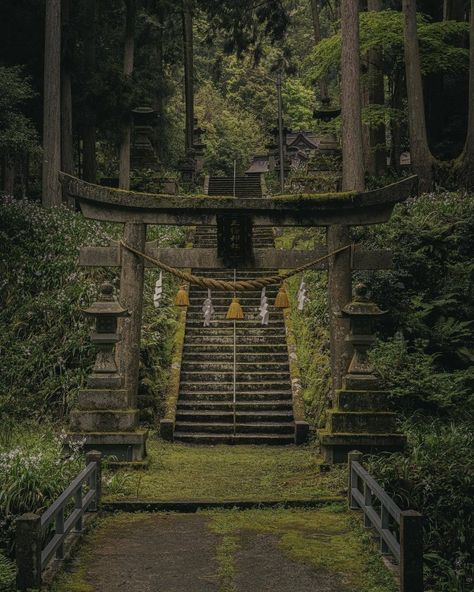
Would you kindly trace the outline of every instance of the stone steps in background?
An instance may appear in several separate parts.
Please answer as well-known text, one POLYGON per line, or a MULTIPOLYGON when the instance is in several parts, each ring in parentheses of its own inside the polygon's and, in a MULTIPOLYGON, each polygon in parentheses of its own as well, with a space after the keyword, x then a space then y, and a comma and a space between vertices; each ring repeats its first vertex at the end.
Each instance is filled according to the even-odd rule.
MULTIPOLYGON (((295 439, 290 372, 284 320, 281 310, 270 306, 270 318, 268 326, 262 326, 258 311, 261 293, 260 289, 237 293, 246 318, 236 321, 235 336, 236 383, 234 389, 234 321, 225 319, 231 299, 230 293, 215 290, 211 292, 215 312, 210 327, 203 327, 202 305, 208 290, 191 285, 189 293, 190 303, 188 307, 174 435, 176 441, 200 444, 251 444, 280 445, 293 444, 295 439)), ((193 246, 216 248, 217 234, 215 227, 197 227, 193 246)), ((270 248, 274 245, 272 229, 256 228, 254 232, 254 245, 270 248)), ((196 275, 233 281, 234 269, 202 269, 196 275)), ((237 270, 237 279, 247 279, 278 274, 274 269, 248 270, 237 270)), ((273 286, 265 289, 271 305, 278 290, 273 286)))

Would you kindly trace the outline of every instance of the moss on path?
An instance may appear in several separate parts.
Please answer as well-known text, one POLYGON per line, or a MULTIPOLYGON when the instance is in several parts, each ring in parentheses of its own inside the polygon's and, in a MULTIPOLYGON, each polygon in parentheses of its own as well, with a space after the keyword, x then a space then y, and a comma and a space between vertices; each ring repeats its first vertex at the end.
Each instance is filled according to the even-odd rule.
POLYGON ((122 470, 106 475, 105 500, 176 501, 200 500, 219 501, 227 500, 258 501, 279 501, 301 499, 316 500, 322 498, 340 496, 345 484, 345 470, 337 467, 326 473, 320 471, 321 459, 312 447, 216 446, 193 446, 167 443, 153 438, 149 445, 150 465, 147 470, 131 471, 122 470))
POLYGON ((171 514, 117 514, 101 519, 93 532, 88 535, 78 557, 71 567, 51 588, 49 592, 115 592, 120 589, 129 592, 159 591, 164 592, 267 592, 305 592, 310 589, 322 592, 394 592, 395 588, 375 549, 367 540, 363 530, 343 508, 335 506, 317 510, 266 510, 201 512, 195 515, 171 514))

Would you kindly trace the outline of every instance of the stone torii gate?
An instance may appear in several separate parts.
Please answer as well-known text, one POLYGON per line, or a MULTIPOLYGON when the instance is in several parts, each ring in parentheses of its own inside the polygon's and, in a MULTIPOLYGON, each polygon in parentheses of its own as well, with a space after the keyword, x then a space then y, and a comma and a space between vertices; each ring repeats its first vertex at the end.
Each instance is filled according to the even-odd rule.
MULTIPOLYGON (((161 249, 156 242, 146 242, 146 228, 147 224, 189 226, 216 225, 221 238, 219 245, 226 243, 225 236, 231 227, 230 221, 237 221, 242 234, 240 244, 246 243, 246 256, 240 263, 240 267, 292 269, 346 246, 337 241, 337 232, 328 232, 327 244, 310 251, 283 250, 272 248, 257 249, 250 244, 252 227, 320 227, 333 228, 384 223, 389 220, 395 204, 403 201, 413 194, 418 182, 415 176, 377 190, 361 193, 301 194, 277 196, 270 198, 241 198, 200 195, 186 196, 139 193, 112 189, 91 184, 62 173, 60 178, 64 188, 70 197, 78 202, 85 217, 96 220, 124 224, 123 240, 126 244, 173 267, 182 268, 225 268, 225 254, 219 249, 161 249)), ((80 265, 87 266, 121 267, 120 304, 129 311, 129 317, 123 319, 121 352, 119 365, 128 399, 128 408, 134 410, 137 404, 140 339, 143 303, 144 269, 147 263, 140 257, 114 243, 107 247, 84 247, 80 254, 80 265)), ((340 389, 349 364, 348 337, 348 320, 340 312, 351 300, 352 285, 351 276, 353 270, 378 270, 391 268, 391 254, 389 250, 367 251, 356 245, 319 264, 315 269, 328 269, 328 298, 330 315, 331 365, 334 392, 340 389)), ((133 451, 126 460, 139 461, 143 453, 144 441, 135 447, 128 442, 126 434, 122 434, 122 444, 133 451)), ((96 447, 107 444, 107 435, 120 430, 86 435, 89 445, 96 447)))

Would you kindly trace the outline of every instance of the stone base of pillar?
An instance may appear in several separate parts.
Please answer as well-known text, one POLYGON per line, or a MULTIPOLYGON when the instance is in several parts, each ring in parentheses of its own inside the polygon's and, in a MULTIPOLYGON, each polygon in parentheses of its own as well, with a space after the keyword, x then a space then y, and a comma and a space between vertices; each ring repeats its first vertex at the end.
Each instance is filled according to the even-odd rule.
POLYGON ((141 466, 146 463, 146 444, 148 436, 148 430, 137 429, 132 432, 68 432, 68 441, 84 443, 84 450, 99 450, 105 457, 109 458, 107 466, 121 466, 125 465, 132 466, 141 466))
POLYGON ((146 443, 149 431, 138 428, 138 410, 127 408, 127 391, 123 389, 89 389, 80 390, 77 404, 70 417, 70 431, 68 435, 70 441, 85 441, 85 449, 93 449, 102 452, 105 457, 114 457, 113 464, 142 464, 146 457, 146 443))
POLYGON ((373 454, 385 451, 395 452, 403 449, 406 443, 406 437, 397 432, 396 415, 391 409, 389 398, 390 393, 377 389, 377 382, 364 377, 364 383, 359 378, 350 375, 345 377, 342 388, 336 392, 336 406, 328 412, 326 428, 318 432, 321 445, 321 449, 325 462, 331 464, 347 462, 347 454, 353 450, 373 454), (370 387, 362 391, 361 386, 370 387))

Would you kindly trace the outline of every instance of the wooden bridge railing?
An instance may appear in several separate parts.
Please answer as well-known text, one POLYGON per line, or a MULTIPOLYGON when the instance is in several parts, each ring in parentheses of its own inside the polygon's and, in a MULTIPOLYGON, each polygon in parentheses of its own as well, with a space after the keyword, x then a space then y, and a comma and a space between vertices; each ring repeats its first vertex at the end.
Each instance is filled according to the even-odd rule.
POLYGON ((83 531, 84 521, 88 512, 95 512, 99 509, 101 494, 101 453, 93 451, 86 454, 86 466, 67 488, 41 516, 33 513, 27 513, 18 518, 16 522, 16 544, 17 588, 22 591, 41 587, 43 573, 54 556, 58 560, 64 559, 66 545, 79 537, 83 531), (54 534, 48 538, 48 533, 52 529, 54 534))
POLYGON ((423 535, 422 514, 412 510, 402 511, 362 465, 362 452, 351 452, 348 459, 349 463, 348 500, 350 509, 363 511, 364 517, 364 525, 374 530, 380 541, 380 549, 382 554, 391 555, 399 566, 400 586, 400 592, 423 592, 423 535))

